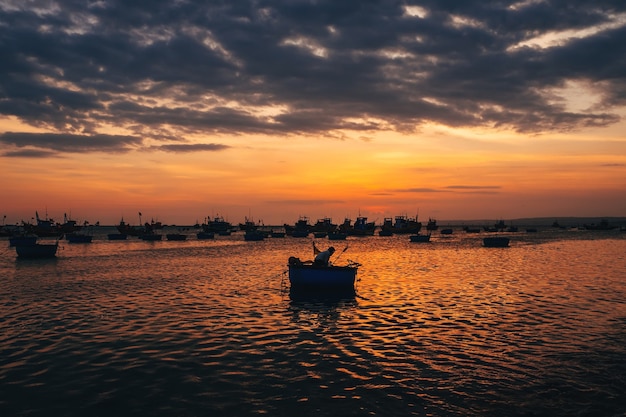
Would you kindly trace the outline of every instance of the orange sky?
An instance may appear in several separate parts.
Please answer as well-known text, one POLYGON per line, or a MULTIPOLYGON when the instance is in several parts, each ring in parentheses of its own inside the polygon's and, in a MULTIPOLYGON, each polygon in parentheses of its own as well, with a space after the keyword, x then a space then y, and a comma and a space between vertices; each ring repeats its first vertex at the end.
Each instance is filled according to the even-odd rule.
POLYGON ((157 11, 129 3, 47 3, 11 2, 0 4, 0 20, 15 23, 0 26, 0 169, 2 192, 1 213, 9 225, 32 219, 36 211, 60 221, 67 212, 74 220, 115 224, 123 217, 130 222, 153 219, 169 224, 189 224, 219 215, 236 224, 249 217, 267 224, 294 223, 299 217, 330 218, 337 223, 360 214, 381 223, 385 217, 404 215, 447 220, 626 216, 626 103, 624 99, 626 4, 587 2, 572 8, 556 3, 527 1, 492 4, 431 2, 418 7, 383 1, 341 3, 265 1, 263 7, 245 0, 217 6, 209 2, 161 2, 157 11))
POLYGON ((531 136, 502 132, 463 131, 432 127, 415 134, 375 133, 365 138, 347 134, 345 139, 301 137, 277 138, 259 136, 228 138, 232 147, 221 151, 184 154, 142 150, 119 155, 95 154, 70 154, 52 158, 4 158, 0 170, 3 180, 3 212, 9 223, 33 217, 35 210, 60 220, 65 212, 80 221, 114 224, 122 217, 134 222, 140 210, 146 219, 153 218, 169 224, 188 224, 221 214, 232 222, 240 222, 247 216, 267 224, 293 223, 302 215, 313 219, 331 216, 335 222, 361 214, 375 220, 402 214, 443 219, 504 219, 524 217, 621 216, 626 214, 626 143, 614 129, 592 129, 572 134, 531 136))

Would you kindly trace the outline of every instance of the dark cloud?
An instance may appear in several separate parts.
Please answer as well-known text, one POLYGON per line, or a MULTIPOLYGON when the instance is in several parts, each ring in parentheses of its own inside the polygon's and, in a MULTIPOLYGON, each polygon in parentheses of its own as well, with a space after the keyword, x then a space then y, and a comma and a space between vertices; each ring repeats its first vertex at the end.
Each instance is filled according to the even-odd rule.
POLYGON ((440 190, 432 188, 410 188, 406 189, 397 189, 393 190, 394 192, 407 193, 435 193, 442 192, 442 190, 440 190))
POLYGON ((467 194, 498 194, 500 189, 503 187, 499 186, 484 186, 462 185, 452 185, 444 188, 452 192, 457 192, 467 194))
POLYGON ((161 145, 154 148, 161 150, 171 152, 186 152, 209 151, 219 151, 224 150, 229 148, 229 146, 221 144, 170 144, 166 145, 161 145))
MULTIPOLYGON (((0 143, 17 148, 33 148, 38 149, 44 152, 60 152, 73 153, 96 152, 120 152, 127 151, 142 144, 142 140, 136 137, 98 134, 89 136, 84 135, 62 134, 16 133, 10 132, 8 133, 0 134, 0 143)), ((23 152, 24 156, 28 152, 23 152)))
POLYGON ((270 204, 283 205, 300 205, 309 206, 316 205, 339 204, 345 204, 345 201, 341 200, 334 200, 312 199, 281 199, 277 200, 266 201, 270 204))
POLYGON ((462 190, 490 190, 499 189, 502 187, 498 186, 484 186, 464 185, 452 185, 446 187, 447 189, 462 190))
MULTIPOLYGON (((108 146, 99 134, 112 124, 126 129, 139 137, 176 142, 185 134, 252 133, 276 134, 323 134, 342 129, 373 130, 385 125, 406 132, 432 122, 452 126, 492 126, 527 131, 569 130, 589 126, 607 126, 619 120, 617 107, 626 103, 626 25, 616 25, 585 37, 542 48, 519 45, 544 33, 586 29, 611 22, 611 16, 625 15, 626 2, 615 0, 576 2, 557 0, 536 2, 464 0, 452 1, 420 1, 420 9, 410 9, 405 1, 373 0, 349 2, 276 0, 191 2, 102 0, 95 2, 64 0, 57 2, 8 0, 0 5, 0 23, 0 115, 17 117, 21 122, 59 133, 41 138, 51 150, 68 151, 76 147, 63 145, 64 138, 72 138, 82 151, 124 151, 137 140, 125 141, 113 136, 108 146), (603 100, 590 110, 573 112, 548 97, 547 91, 564 86, 567 80, 583 81, 595 87, 603 100), (365 124, 353 124, 357 118, 368 118, 365 124)), ((34 142, 34 135, 19 139, 34 142)))
POLYGON ((433 188, 419 188, 421 187, 402 189, 398 189, 392 190, 393 192, 406 193, 439 193, 446 192, 450 193, 454 192, 475 193, 481 193, 488 194, 498 192, 496 191, 502 188, 499 186, 484 186, 462 185, 449 185, 451 186, 446 186, 441 189, 433 188))
POLYGON ((0 153, 1 156, 5 157, 28 158, 46 158, 58 156, 56 152, 46 150, 34 149, 18 149, 20 150, 7 151, 0 153))

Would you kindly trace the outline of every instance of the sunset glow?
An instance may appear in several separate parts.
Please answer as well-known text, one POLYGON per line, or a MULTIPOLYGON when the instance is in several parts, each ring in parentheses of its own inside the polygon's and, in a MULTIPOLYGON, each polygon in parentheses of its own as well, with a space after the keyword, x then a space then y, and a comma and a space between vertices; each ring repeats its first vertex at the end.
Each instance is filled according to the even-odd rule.
POLYGON ((626 7, 600 2, 566 10, 547 2, 512 2, 498 10, 469 4, 453 10, 434 1, 403 7, 388 2, 356 3, 335 9, 332 2, 306 3, 270 2, 261 10, 251 3, 243 7, 157 2, 148 10, 102 1, 83 8, 62 2, 5 1, 0 4, 0 21, 17 23, 0 26, 0 47, 7 60, 0 67, 0 174, 2 178, 2 212, 8 224, 28 220, 38 211, 60 220, 66 212, 76 219, 114 225, 122 217, 135 221, 138 212, 170 224, 190 224, 216 214, 238 223, 248 216, 268 224, 292 223, 300 217, 332 217, 335 223, 362 214, 373 220, 404 214, 453 220, 582 216, 626 216, 626 109, 624 104, 626 7))

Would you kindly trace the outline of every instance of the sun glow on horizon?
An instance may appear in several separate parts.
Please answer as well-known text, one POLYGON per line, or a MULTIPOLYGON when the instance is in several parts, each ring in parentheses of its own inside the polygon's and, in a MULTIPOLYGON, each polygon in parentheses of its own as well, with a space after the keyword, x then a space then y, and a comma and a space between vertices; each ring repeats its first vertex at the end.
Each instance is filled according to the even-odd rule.
POLYGON ((150 212, 169 223, 186 224, 217 211, 228 215, 233 220, 247 216, 250 211, 270 225, 293 221, 302 214, 316 219, 333 215, 335 221, 360 213, 376 218, 414 212, 451 219, 495 217, 549 214, 533 206, 557 207, 556 203, 547 204, 548 200, 567 198, 580 201, 585 190, 592 190, 599 198, 626 188, 626 175, 619 177, 626 169, 626 144, 617 138, 605 141, 598 137, 590 138, 588 133, 525 136, 514 132, 451 128, 432 124, 411 135, 391 132, 373 132, 361 141, 359 132, 344 132, 344 139, 301 137, 284 138, 261 135, 200 138, 196 140, 228 143, 230 147, 219 151, 195 152, 161 152, 137 149, 123 154, 65 154, 61 157, 48 159, 4 158, 2 172, 6 178, 5 191, 20 203, 12 206, 12 216, 23 216, 46 207, 57 214, 70 210, 89 220, 113 224, 119 220, 120 213, 150 212))

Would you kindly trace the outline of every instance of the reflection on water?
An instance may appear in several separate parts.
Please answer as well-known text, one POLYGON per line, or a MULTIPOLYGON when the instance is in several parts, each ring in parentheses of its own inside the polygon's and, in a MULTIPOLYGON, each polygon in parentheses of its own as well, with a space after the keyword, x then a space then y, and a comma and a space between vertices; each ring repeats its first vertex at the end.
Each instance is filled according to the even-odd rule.
POLYGON ((623 234, 544 232, 514 235, 510 248, 482 248, 481 236, 455 235, 416 245, 404 237, 350 239, 341 260, 361 262, 354 294, 298 294, 284 288, 287 257, 312 258, 310 240, 288 238, 246 243, 239 234, 210 241, 189 240, 182 242, 109 241, 97 237, 91 245, 63 245, 56 260, 16 260, 13 249, 0 248, 0 328, 0 409, 3 415, 289 415, 464 415, 551 415, 623 415, 626 365, 626 241, 623 234))

